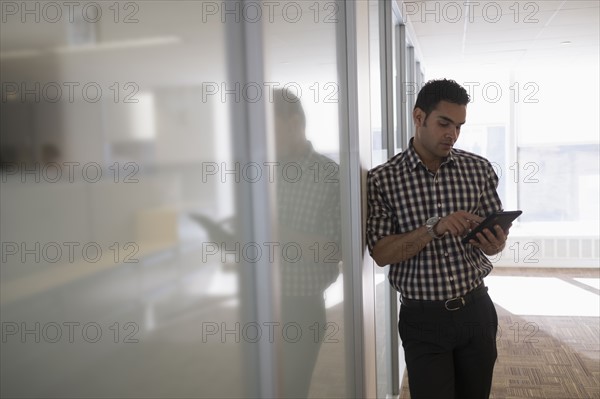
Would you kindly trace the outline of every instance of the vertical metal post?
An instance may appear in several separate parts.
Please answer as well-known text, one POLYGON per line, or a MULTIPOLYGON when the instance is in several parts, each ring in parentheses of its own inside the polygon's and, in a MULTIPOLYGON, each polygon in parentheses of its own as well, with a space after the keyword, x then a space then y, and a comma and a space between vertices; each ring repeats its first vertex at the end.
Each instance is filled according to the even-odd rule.
POLYGON ((410 128, 410 123, 408 109, 406 87, 407 74, 406 55, 406 30, 404 24, 399 24, 395 26, 396 42, 397 49, 396 50, 396 63, 398 70, 398 78, 396 82, 397 97, 398 99, 396 106, 398 119, 397 124, 398 128, 397 133, 397 143, 401 149, 406 149, 408 144, 407 133, 410 128))
MULTIPOLYGON (((228 79, 228 87, 233 87, 237 82, 242 88, 250 82, 265 88, 264 79, 262 24, 246 22, 244 18, 226 18, 226 36, 228 79)), ((278 319, 280 299, 278 285, 278 264, 264 262, 252 264, 242 259, 239 269, 239 284, 240 322, 245 323, 253 322, 261 325, 278 319)), ((265 100, 263 96, 257 102, 234 101, 230 103, 231 126, 234 160, 242 165, 252 162, 262 164, 273 160, 272 141, 267 128, 265 100)), ((249 242, 273 242, 276 238, 276 207, 274 186, 265 179, 250 184, 242 180, 236 187, 236 207, 238 239, 249 242)), ((243 344, 245 395, 252 397, 275 398, 280 397, 280 368, 278 362, 280 350, 277 341, 273 343, 263 340, 255 344, 243 344)), ((227 3, 229 7, 242 10, 246 0, 236 0, 227 3)))
MULTIPOLYGON (((397 57, 395 61, 393 57, 393 35, 397 35, 393 14, 391 1, 383 1, 380 7, 380 32, 381 70, 382 120, 382 127, 387 143, 387 159, 395 155, 398 142, 394 127, 394 107, 402 103, 402 90, 398 90, 398 82, 402 79, 397 79, 395 87, 394 82, 394 60, 398 69, 398 74, 402 77, 402 68, 397 59, 401 57, 396 51, 397 57), (396 91, 398 104, 394 104, 394 88, 396 91)), ((385 321, 386 353, 386 362, 387 398, 397 398, 399 394, 399 371, 397 322, 398 318, 397 293, 387 282, 385 288, 385 321)), ((401 114, 397 107, 398 131, 402 131, 401 114)), ((386 266, 386 275, 389 271, 389 266, 386 266)))
MULTIPOLYGON (((416 83, 416 75, 415 54, 415 50, 412 45, 407 47, 407 56, 406 60, 407 68, 407 75, 405 87, 405 91, 416 83)), ((410 138, 414 136, 414 125, 411 118, 412 114, 411 109, 416 100, 416 96, 411 89, 410 93, 411 94, 407 93, 406 104, 407 119, 406 142, 407 145, 410 138)))
POLYGON ((379 13, 380 41, 381 80, 381 91, 382 117, 381 126, 386 140, 387 158, 391 158, 395 153, 396 144, 394 130, 394 113, 393 90, 394 81, 393 68, 393 32, 392 3, 389 1, 380 2, 379 13))
POLYGON ((421 63, 422 62, 418 61, 416 63, 416 86, 417 92, 419 91, 423 84, 423 74, 421 68, 421 63))
POLYGON ((361 222, 361 201, 360 182, 361 176, 359 146, 358 66, 357 41, 356 6, 355 2, 336 1, 339 10, 336 37, 337 60, 339 83, 340 168, 340 187, 342 200, 341 204, 342 218, 343 266, 344 312, 344 328, 346 364, 346 397, 365 397, 365 381, 364 336, 363 331, 362 258, 361 244, 362 240, 361 222))

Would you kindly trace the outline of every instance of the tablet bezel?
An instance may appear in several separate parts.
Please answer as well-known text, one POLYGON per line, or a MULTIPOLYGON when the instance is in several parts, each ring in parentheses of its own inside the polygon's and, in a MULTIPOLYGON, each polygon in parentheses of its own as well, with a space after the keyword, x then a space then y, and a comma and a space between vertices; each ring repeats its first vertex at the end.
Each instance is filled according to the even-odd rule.
POLYGON ((487 217, 466 235, 462 240, 463 244, 469 243, 471 239, 478 241, 476 235, 477 233, 481 232, 487 227, 491 232, 495 234, 493 227, 498 224, 502 229, 506 230, 514 220, 522 214, 522 210, 516 210, 514 211, 502 211, 496 212, 491 214, 487 217))

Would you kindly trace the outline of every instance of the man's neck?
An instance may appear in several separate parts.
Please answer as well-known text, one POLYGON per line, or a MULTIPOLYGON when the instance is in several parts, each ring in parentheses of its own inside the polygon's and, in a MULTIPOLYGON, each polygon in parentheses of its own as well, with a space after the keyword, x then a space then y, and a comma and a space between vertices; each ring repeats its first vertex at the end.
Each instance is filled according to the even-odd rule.
POLYGON ((413 139, 412 145, 417 155, 421 161, 424 166, 432 173, 436 173, 440 166, 443 161, 444 160, 436 157, 429 157, 425 156, 426 152, 424 149, 420 148, 420 146, 413 139))
POLYGON ((281 160, 290 161, 298 161, 303 159, 307 157, 312 147, 311 142, 307 140, 294 147, 292 151, 287 154, 283 156, 281 160))

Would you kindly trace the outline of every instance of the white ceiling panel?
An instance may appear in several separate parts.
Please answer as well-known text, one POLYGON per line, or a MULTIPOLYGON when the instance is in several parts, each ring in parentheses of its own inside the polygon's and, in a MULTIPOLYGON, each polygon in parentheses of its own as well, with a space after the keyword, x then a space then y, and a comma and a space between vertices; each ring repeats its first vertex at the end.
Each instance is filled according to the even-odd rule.
POLYGON ((479 1, 470 6, 465 6, 469 2, 451 1, 429 1, 399 1, 400 8, 404 11, 414 32, 425 67, 435 68, 445 65, 462 65, 466 67, 491 63, 512 68, 539 66, 548 65, 549 60, 556 64, 584 62, 597 62, 599 50, 600 1, 479 1), (456 22, 456 17, 458 8, 461 8, 461 19, 456 22), (468 11, 474 11, 469 16, 468 11), (570 42, 567 46, 563 42, 570 42))

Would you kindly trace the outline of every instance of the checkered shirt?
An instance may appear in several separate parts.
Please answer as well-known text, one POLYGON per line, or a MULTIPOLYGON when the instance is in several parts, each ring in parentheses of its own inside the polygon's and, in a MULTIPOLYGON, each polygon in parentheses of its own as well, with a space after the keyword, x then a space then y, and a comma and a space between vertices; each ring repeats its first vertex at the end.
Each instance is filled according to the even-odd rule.
MULTIPOLYGON (((302 254, 298 256, 291 246, 290 255, 287 259, 283 256, 281 272, 283 296, 306 296, 322 294, 327 287, 337 279, 339 271, 335 256, 341 255, 340 238, 341 234, 339 168, 338 164, 325 156, 315 152, 309 142, 308 151, 302 159, 291 162, 282 161, 280 166, 282 173, 277 173, 277 198, 279 221, 279 229, 282 238, 286 236, 286 232, 327 237, 326 241, 315 239, 314 243, 307 248, 302 248, 302 254)), ((288 243, 281 243, 282 247, 288 243)))
MULTIPOLYGON (((413 148, 411 139, 409 149, 393 157, 386 163, 372 169, 367 176, 368 194, 368 211, 366 236, 370 254, 378 240, 389 235, 406 233, 425 225, 428 218, 436 216, 442 217, 459 210, 463 210, 484 217, 503 208, 497 193, 498 178, 489 161, 483 157, 453 148, 436 173, 429 172, 413 148)), ((443 238, 431 240, 416 256, 402 262, 390 265, 388 277, 391 285, 405 297, 420 300, 444 300, 463 295, 480 284, 492 269, 492 264, 481 250, 469 244, 461 244, 461 238, 446 234, 443 238)))

